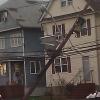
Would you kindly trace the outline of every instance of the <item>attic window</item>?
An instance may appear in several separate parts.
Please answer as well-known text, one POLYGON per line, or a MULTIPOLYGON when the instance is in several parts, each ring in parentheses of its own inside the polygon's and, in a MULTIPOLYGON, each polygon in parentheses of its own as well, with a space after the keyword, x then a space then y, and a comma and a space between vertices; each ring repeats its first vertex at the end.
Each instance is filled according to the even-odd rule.
POLYGON ((72 0, 68 0, 68 5, 72 5, 72 0))
POLYGON ((67 5, 72 5, 73 0, 61 0, 61 7, 63 7, 67 5))
POLYGON ((1 12, 0 15, 0 22, 4 22, 2 21, 6 22, 7 20, 8 15, 7 11, 3 11, 5 12, 1 12))
POLYGON ((66 5, 67 0, 61 0, 61 7, 67 6, 66 5))

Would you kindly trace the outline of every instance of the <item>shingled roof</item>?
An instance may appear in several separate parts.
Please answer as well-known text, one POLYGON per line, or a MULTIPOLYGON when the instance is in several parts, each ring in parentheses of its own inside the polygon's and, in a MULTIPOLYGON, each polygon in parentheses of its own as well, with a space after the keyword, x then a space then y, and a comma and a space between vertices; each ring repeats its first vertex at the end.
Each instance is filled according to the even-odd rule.
MULTIPOLYGON (((40 27, 40 24, 38 22, 41 14, 40 9, 40 5, 34 4, 36 3, 30 4, 29 4, 25 1, 27 0, 8 0, 5 4, 1 5, 0 8, 1 10, 5 9, 9 10, 8 11, 17 22, 18 23, 22 26, 25 27, 40 27)), ((37 2, 39 2, 38 0, 37 2)))
POLYGON ((100 13, 100 0, 86 0, 89 4, 95 11, 96 12, 98 12, 99 11, 100 13))

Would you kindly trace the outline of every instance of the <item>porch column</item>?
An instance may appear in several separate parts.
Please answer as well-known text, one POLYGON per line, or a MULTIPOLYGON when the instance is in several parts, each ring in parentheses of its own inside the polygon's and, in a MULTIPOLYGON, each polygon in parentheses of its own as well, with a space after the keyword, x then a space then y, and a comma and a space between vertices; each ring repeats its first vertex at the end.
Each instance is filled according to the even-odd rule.
POLYGON ((9 60, 8 64, 9 72, 9 85, 11 85, 11 62, 9 60))

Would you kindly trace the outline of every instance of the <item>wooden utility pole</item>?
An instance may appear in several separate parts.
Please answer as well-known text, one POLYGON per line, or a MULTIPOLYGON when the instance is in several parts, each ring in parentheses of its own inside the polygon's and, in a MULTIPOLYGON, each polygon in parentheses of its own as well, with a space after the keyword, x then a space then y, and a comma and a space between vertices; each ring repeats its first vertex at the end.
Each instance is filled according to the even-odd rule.
MULTIPOLYGON (((37 77, 35 84, 33 84, 33 85, 29 90, 27 93, 21 100, 28 100, 28 98, 30 95, 35 89, 38 85, 43 76, 46 72, 49 67, 53 62, 56 57, 60 55, 60 53, 62 50, 62 49, 65 45, 73 33, 74 31, 77 27, 81 27, 84 23, 85 21, 82 17, 78 17, 72 27, 68 33, 69 34, 66 34, 64 39, 62 41, 58 46, 54 52, 53 52, 51 57, 45 66, 41 71, 39 75, 37 77)), ((89 4, 87 4, 82 11, 80 11, 79 15, 83 15, 84 11, 87 9, 88 5, 89 4)))

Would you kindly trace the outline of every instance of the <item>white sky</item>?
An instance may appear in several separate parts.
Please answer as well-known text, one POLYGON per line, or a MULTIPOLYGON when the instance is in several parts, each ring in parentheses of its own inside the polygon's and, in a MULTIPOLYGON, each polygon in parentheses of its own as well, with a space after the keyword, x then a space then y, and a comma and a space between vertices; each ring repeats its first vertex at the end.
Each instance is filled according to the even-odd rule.
MULTIPOLYGON (((1 5, 7 1, 9 0, 0 0, 0 5, 1 5)), ((48 1, 50 0, 46 0, 44 1, 48 1)))
POLYGON ((0 0, 0 5, 7 1, 8 0, 0 0))

